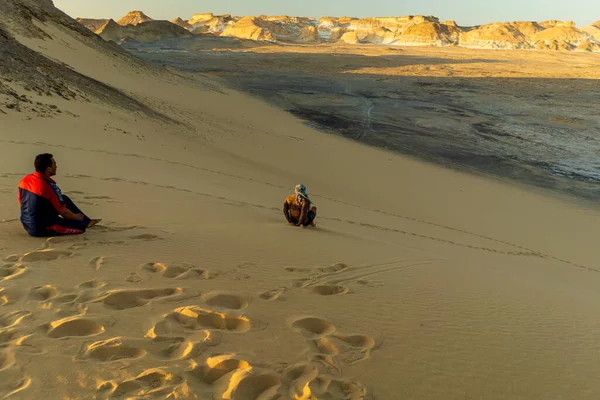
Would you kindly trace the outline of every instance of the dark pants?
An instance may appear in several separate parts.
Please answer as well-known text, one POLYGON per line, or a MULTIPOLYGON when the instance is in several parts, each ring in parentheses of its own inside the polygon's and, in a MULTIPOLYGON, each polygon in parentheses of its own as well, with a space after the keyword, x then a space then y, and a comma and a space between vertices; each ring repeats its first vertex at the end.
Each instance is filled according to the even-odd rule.
MULTIPOLYGON (((48 236, 74 235, 81 234, 85 232, 91 220, 84 214, 84 218, 82 221, 73 220, 69 220, 59 217, 55 220, 53 225, 48 228, 48 236)), ((73 202, 67 195, 62 195, 63 199, 67 208, 75 214, 83 214, 83 213, 73 202)))
POLYGON ((302 225, 304 226, 308 226, 313 222, 316 217, 316 215, 315 211, 311 210, 309 210, 307 216, 306 222, 302 225))

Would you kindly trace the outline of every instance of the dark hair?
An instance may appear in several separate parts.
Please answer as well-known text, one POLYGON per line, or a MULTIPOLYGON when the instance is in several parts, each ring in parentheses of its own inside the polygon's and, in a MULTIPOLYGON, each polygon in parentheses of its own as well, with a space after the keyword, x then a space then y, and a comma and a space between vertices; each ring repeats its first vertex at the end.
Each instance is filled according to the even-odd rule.
POLYGON ((35 168, 36 171, 43 174, 46 170, 48 167, 52 167, 52 162, 53 156, 52 154, 44 153, 45 154, 40 154, 36 156, 34 164, 35 168))

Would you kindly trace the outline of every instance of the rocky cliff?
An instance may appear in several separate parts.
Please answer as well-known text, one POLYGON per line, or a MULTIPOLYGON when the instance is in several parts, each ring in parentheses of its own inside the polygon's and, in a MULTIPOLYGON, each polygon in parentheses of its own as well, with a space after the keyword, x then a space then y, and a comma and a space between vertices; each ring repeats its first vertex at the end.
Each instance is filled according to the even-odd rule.
POLYGON ((147 22, 153 21, 153 19, 144 14, 142 11, 132 11, 117 21, 118 24, 123 26, 132 25, 136 25, 147 22))
POLYGON ((125 40, 130 39, 142 42, 152 42, 167 38, 180 38, 193 36, 193 34, 184 28, 168 21, 152 21, 136 24, 129 24, 124 26, 111 19, 104 25, 95 32, 105 40, 112 41, 119 43, 125 40))
MULTIPOLYGON (((175 19, 171 23, 194 34, 207 34, 259 41, 310 43, 385 44, 405 46, 458 46, 491 49, 517 49, 597 51, 600 47, 600 21, 587 27, 580 29, 571 21, 550 20, 541 22, 501 22, 471 27, 460 27, 453 21, 441 22, 434 16, 379 17, 362 19, 349 17, 325 17, 318 19, 289 16, 259 16, 233 17, 229 15, 215 15, 211 13, 196 14, 187 21, 180 18, 175 19)), ((119 25, 138 25, 150 19, 140 11, 134 11, 118 21, 119 25)), ((102 20, 80 19, 82 24, 97 33, 102 20)), ((110 34, 112 40, 118 39, 118 34, 110 34)), ((170 32, 168 37, 177 36, 177 32, 170 32)))

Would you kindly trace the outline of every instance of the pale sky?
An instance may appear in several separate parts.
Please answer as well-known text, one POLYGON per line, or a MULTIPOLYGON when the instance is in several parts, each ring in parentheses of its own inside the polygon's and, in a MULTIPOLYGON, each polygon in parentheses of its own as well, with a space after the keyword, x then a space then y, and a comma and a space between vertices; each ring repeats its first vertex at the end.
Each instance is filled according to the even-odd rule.
POLYGON ((541 21, 551 19, 576 21, 578 28, 600 20, 600 0, 580 0, 576 1, 558 0, 416 0, 408 1, 388 0, 225 0, 54 0, 55 5, 73 17, 100 18, 108 18, 119 19, 130 10, 143 10, 150 18, 171 20, 177 16, 187 20, 195 13, 212 12, 216 14, 249 15, 284 15, 318 17, 323 16, 349 16, 356 17, 422 15, 433 15, 443 20, 455 20, 460 26, 477 25, 492 22, 525 21, 541 21))

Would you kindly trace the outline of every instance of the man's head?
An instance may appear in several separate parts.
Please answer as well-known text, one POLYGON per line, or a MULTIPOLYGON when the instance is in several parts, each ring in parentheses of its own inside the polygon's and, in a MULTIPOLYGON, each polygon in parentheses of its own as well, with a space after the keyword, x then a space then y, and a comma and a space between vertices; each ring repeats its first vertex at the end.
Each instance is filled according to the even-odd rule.
POLYGON ((36 172, 45 175, 49 177, 56 175, 57 166, 52 154, 44 153, 46 154, 39 154, 36 158, 34 164, 36 172))
POLYGON ((298 194, 306 194, 306 190, 307 190, 305 185, 303 184, 297 184, 295 188, 295 193, 298 194))

